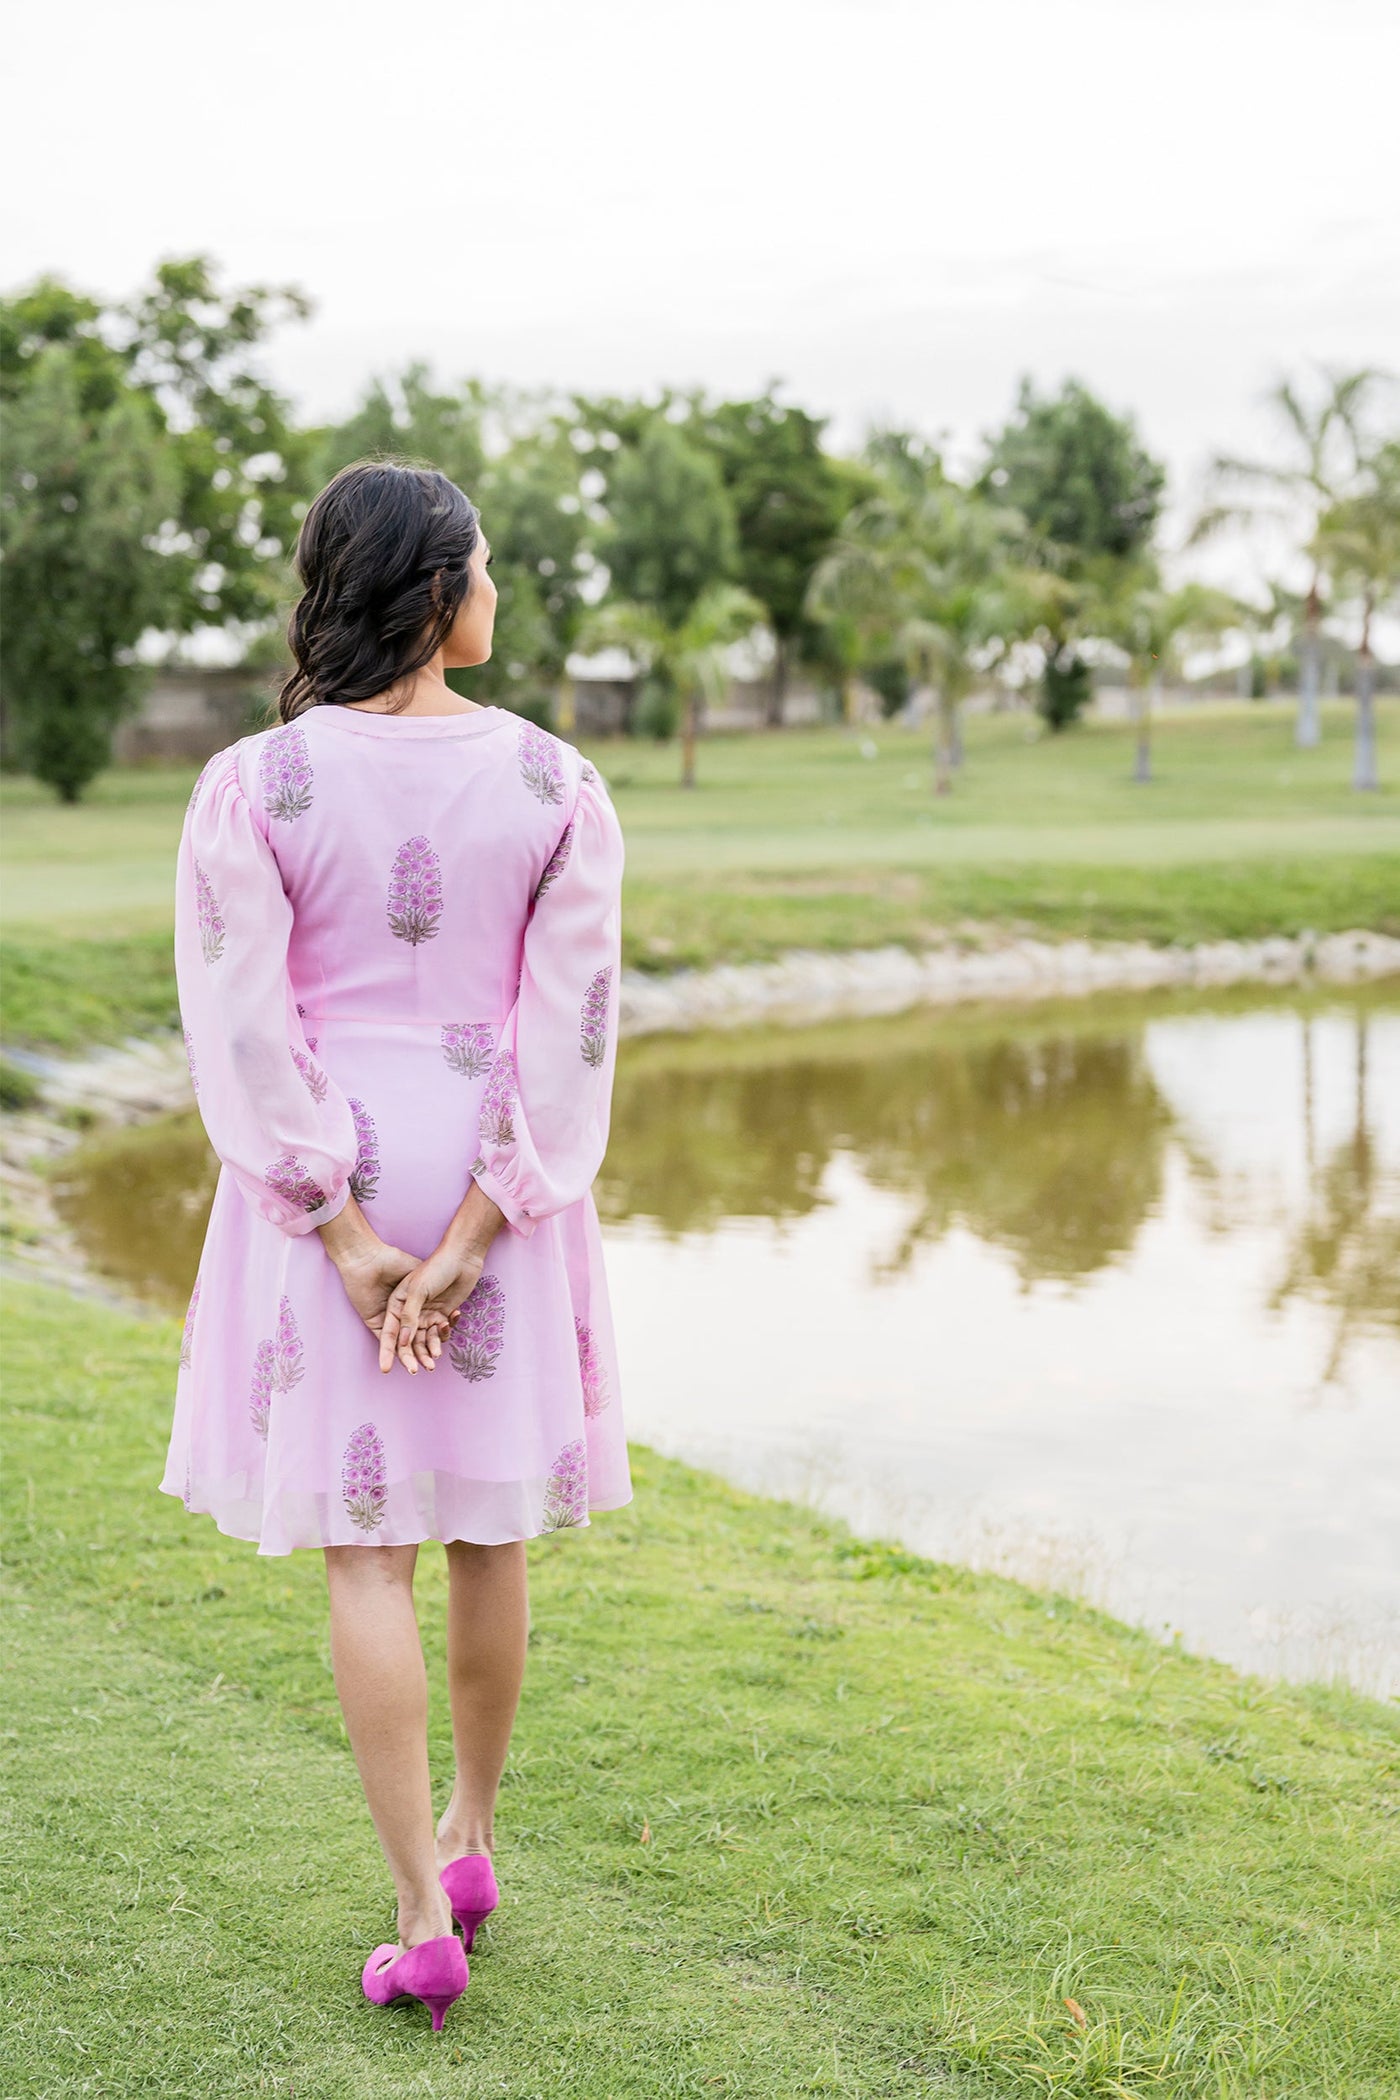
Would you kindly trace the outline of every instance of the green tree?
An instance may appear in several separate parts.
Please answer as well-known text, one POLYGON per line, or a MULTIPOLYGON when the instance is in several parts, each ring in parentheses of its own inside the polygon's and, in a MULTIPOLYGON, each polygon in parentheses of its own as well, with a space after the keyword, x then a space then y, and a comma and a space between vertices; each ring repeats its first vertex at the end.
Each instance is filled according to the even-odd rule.
POLYGON ((643 668, 669 718, 672 703, 680 711, 682 748, 681 786, 692 789, 696 784, 696 748, 707 704, 722 697, 729 684, 728 649, 762 622, 765 608, 739 586, 720 581, 701 593, 679 624, 669 622, 652 606, 633 601, 611 601, 588 619, 584 632, 590 647, 623 647, 643 668))
POLYGON ((481 383, 470 380, 455 392, 438 389, 426 364, 412 363, 399 376, 373 379, 351 417, 316 433, 313 452, 313 477, 318 488, 344 467, 362 458, 407 458, 436 467, 477 501, 486 458, 484 426, 491 401, 481 383))
POLYGON ((814 637, 806 603, 809 580, 859 493, 856 471, 830 458, 821 446, 825 423, 801 409, 777 403, 770 391, 755 400, 696 403, 687 431, 715 455, 733 506, 738 539, 737 578, 764 607, 775 644, 773 680, 768 707, 768 726, 781 725, 791 659, 810 654, 814 637))
POLYGON ((983 492, 1020 513, 1027 526, 1029 563, 1044 579, 1039 588, 1022 594, 1031 633, 1045 654, 1040 709, 1053 731, 1074 721, 1089 698, 1092 677, 1082 644, 1095 633, 1118 568, 1138 558, 1151 545, 1165 485, 1165 470, 1140 444, 1132 418, 1116 416, 1078 381, 1068 380, 1057 397, 1040 397, 1025 379, 1012 420, 991 441, 980 487, 983 492))
POLYGON ((8 404, 2 506, 6 616, 0 639, 0 670, 6 701, 6 735, 15 761, 72 803, 109 760, 113 728, 137 704, 150 676, 133 652, 145 630, 169 618, 173 568, 162 539, 178 497, 179 472, 150 395, 105 372, 95 385, 93 357, 72 339, 53 342, 28 359, 23 385, 8 404))
POLYGON ((1366 464, 1364 486, 1323 513, 1312 550, 1316 565, 1332 578, 1338 597, 1355 605, 1361 620, 1356 665, 1356 720, 1353 786, 1360 792, 1379 789, 1374 702, 1375 669, 1372 648, 1372 628, 1376 614, 1400 603, 1400 440, 1390 440, 1366 464))
POLYGON ((1241 607, 1226 593, 1194 581, 1174 590, 1165 587, 1154 562, 1146 559, 1121 573, 1114 596, 1105 607, 1105 634, 1123 650, 1128 660, 1128 684, 1135 728, 1134 781, 1145 785, 1152 780, 1152 731, 1154 707, 1169 672, 1180 667, 1183 656, 1242 624, 1241 607))
POLYGON ((296 287, 222 287, 210 258, 199 256, 161 263, 149 287, 113 313, 111 324, 132 384, 147 392, 161 409, 177 471, 176 534, 167 548, 172 604, 165 623, 179 634, 204 625, 264 622, 276 611, 286 591, 286 569, 310 481, 312 440, 293 421, 289 405, 259 371, 258 352, 275 328, 310 315, 310 303, 296 287))
POLYGON ((1212 466, 1213 498, 1194 525, 1193 538, 1199 541, 1231 525, 1250 525, 1264 521, 1302 528, 1312 548, 1303 618, 1295 741, 1300 748, 1312 748, 1320 741, 1321 629, 1325 570, 1317 555, 1317 533, 1322 516, 1356 490, 1361 474, 1364 421, 1386 376, 1371 368, 1340 373, 1322 368, 1312 387, 1282 379, 1264 398, 1282 443, 1279 461, 1261 461, 1220 454, 1212 466))
POLYGON ((739 555, 733 510, 716 461, 662 415, 649 417, 636 443, 622 447, 607 481, 606 502, 609 520, 599 548, 616 598, 651 608, 666 627, 680 628, 700 596, 718 582, 734 579, 739 555))

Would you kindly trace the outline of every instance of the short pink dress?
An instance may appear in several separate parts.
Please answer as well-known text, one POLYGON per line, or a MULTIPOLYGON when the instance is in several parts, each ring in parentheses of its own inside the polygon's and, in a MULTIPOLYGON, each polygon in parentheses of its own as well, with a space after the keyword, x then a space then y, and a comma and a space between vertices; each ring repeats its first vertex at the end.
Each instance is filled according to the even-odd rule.
POLYGON ((186 815, 177 866, 175 952, 180 1004, 198 1111, 222 1165, 183 1336, 163 1490, 268 1556, 332 1544, 400 1544, 431 1539, 500 1543, 588 1523, 590 1511, 623 1506, 632 1494, 593 1182, 606 1146, 615 1056, 623 842, 605 783, 573 747, 500 708, 447 716, 379 716, 328 704, 219 752, 202 770, 186 815), (316 1230, 354 1195, 381 1238, 419 1257, 434 1248, 473 1176, 507 1217, 433 1372, 379 1371, 377 1342, 352 1309, 316 1230))

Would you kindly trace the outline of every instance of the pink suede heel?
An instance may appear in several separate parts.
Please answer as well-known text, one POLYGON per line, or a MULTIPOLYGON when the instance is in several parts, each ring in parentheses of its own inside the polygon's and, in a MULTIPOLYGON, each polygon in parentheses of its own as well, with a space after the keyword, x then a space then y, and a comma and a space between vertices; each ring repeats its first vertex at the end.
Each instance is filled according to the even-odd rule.
POLYGON ((485 1854, 471 1854, 451 1862, 441 1871, 439 1879, 450 1900, 455 1922, 463 1929, 465 1949, 471 1952, 477 1927, 498 1905, 499 1893, 490 1856, 485 1854))
POLYGON ((424 1942, 398 1955, 391 1944, 380 1945, 369 1957, 361 1977, 364 1994, 372 2002, 385 2007, 404 1995, 416 1997, 429 2007, 434 2032, 441 2031, 447 2011, 465 1991, 470 1977, 466 1956, 454 1932, 424 1942))

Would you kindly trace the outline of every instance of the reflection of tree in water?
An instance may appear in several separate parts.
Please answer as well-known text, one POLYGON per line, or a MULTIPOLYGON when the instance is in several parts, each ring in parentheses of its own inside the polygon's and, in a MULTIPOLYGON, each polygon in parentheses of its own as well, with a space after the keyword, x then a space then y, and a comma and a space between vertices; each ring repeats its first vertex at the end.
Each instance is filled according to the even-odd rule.
POLYGON ((1304 1020, 1304 1127, 1309 1176, 1310 1212, 1293 1240, 1285 1272, 1270 1301, 1275 1310, 1293 1296, 1319 1299, 1335 1308, 1337 1316, 1323 1382, 1337 1378, 1354 1336, 1378 1325, 1400 1327, 1400 1214, 1379 1208, 1385 1189, 1368 1120, 1368 1015, 1362 1010, 1355 1022, 1355 1090, 1352 1134, 1319 1164, 1314 1143, 1311 1022, 1304 1020))
POLYGON ((725 1216, 798 1217, 818 1206, 823 1173, 834 1152, 850 1151, 873 1184, 915 1199, 916 1212, 886 1270, 903 1268, 918 1244, 937 1239, 957 1222, 1014 1254, 1023 1279, 1084 1277, 1129 1248, 1160 1193, 1164 1140, 1171 1118, 1142 1057, 1140 1036, 1065 1035, 939 1040, 897 1057, 803 1061, 796 1041, 792 1061, 775 1067, 621 1073, 599 1206, 613 1219, 648 1214, 670 1232, 708 1228, 725 1216))

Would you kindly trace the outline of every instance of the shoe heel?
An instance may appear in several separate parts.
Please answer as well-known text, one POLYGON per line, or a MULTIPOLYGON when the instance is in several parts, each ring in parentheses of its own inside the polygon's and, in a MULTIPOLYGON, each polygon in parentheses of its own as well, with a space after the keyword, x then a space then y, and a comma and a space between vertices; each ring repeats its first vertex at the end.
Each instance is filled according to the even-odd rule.
POLYGON ((419 1994, 430 2010, 433 2032, 442 2031, 447 2012, 462 1994, 458 1992, 447 1996, 440 1996, 419 1994))
POLYGON ((479 1926, 490 1913, 492 1907, 484 1909, 473 1909, 453 1910, 454 1921, 461 1927, 464 1937, 464 1949, 468 1954, 472 1951, 476 1932, 479 1926))

